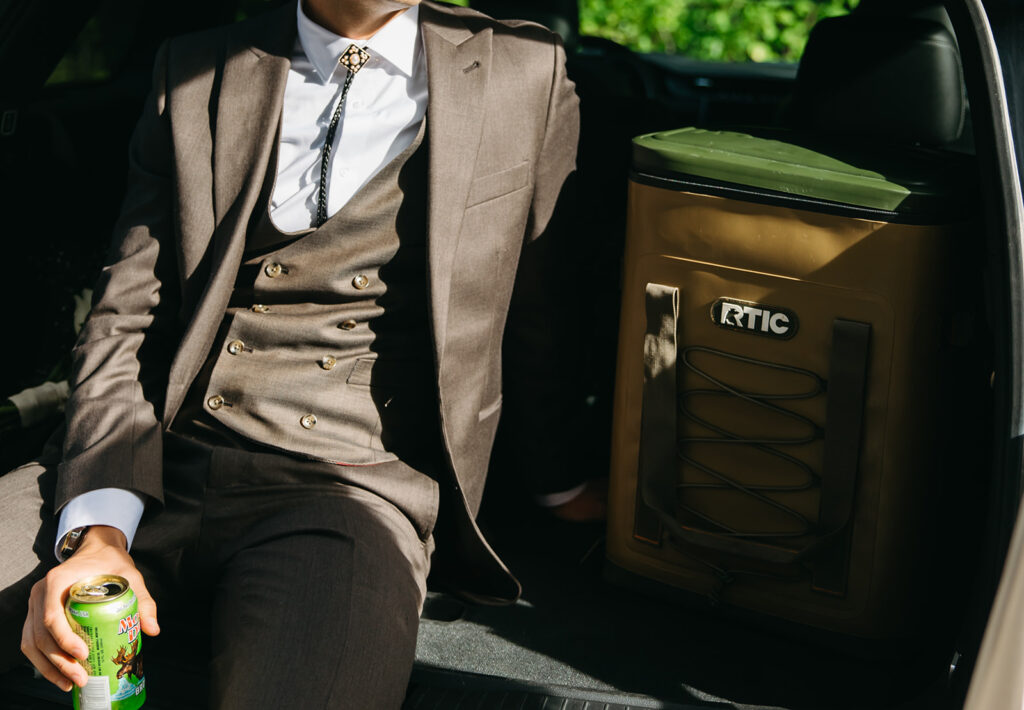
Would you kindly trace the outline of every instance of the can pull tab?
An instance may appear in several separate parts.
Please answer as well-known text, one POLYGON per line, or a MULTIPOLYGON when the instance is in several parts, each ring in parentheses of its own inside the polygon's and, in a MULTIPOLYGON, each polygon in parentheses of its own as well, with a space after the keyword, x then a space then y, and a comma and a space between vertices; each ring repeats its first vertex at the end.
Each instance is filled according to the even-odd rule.
POLYGON ((106 596, 108 593, 108 588, 104 585, 85 585, 80 588, 79 593, 83 596, 106 596))

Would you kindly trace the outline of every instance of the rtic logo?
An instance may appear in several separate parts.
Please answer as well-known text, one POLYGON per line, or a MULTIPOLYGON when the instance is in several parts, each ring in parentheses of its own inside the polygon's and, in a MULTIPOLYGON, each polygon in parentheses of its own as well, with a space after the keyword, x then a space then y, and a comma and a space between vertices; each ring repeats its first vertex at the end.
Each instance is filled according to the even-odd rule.
POLYGON ((711 307, 712 321, 721 327, 779 339, 790 339, 797 333, 799 321, 795 313, 785 308, 726 298, 720 298, 711 307))

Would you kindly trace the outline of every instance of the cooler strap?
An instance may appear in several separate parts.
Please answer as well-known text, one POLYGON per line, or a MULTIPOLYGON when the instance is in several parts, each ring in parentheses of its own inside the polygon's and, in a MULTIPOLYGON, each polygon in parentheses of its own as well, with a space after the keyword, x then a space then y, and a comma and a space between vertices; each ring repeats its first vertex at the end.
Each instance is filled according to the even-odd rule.
POLYGON ((869 344, 871 328, 869 324, 837 319, 833 323, 833 338, 827 394, 823 471, 828 483, 828 496, 823 488, 819 510, 819 528, 828 531, 839 530, 849 519, 852 512, 860 450, 869 344))
MULTIPOLYGON (((819 529, 832 536, 843 532, 852 516, 861 443, 871 325, 837 318, 834 322, 827 395, 822 487, 819 508, 819 529)), ((849 535, 843 533, 829 552, 821 556, 816 564, 813 585, 821 591, 842 595, 846 588, 849 535)))
POLYGON ((653 511, 674 538, 703 548, 778 564, 788 564, 800 560, 834 540, 844 530, 852 512, 858 459, 870 325, 851 321, 835 320, 828 395, 825 463, 821 493, 819 528, 821 532, 810 545, 796 549, 685 527, 677 519, 678 454, 676 353, 679 316, 679 288, 649 282, 646 287, 645 309, 646 317, 638 486, 642 504, 653 511))

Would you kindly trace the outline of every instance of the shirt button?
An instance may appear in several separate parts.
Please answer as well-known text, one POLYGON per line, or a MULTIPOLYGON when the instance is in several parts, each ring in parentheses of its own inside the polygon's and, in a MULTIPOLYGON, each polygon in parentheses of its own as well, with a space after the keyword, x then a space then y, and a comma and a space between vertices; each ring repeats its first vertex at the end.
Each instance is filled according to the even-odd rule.
POLYGON ((369 284, 369 278, 363 274, 359 274, 352 279, 352 284, 356 289, 361 290, 365 289, 369 284))
POLYGON ((224 405, 225 401, 223 397, 218 394, 210 397, 207 401, 208 407, 212 410, 218 410, 224 405))
POLYGON ((280 276, 284 271, 284 270, 281 264, 275 262, 267 264, 264 269, 265 274, 270 278, 276 278, 280 276))
POLYGON ((338 326, 340 329, 348 331, 353 330, 357 325, 357 321, 349 319, 340 323, 338 326))
POLYGON ((320 366, 325 370, 330 370, 334 368, 337 363, 337 361, 335 357, 328 355, 326 355, 321 358, 320 362, 320 366))
POLYGON ((314 428, 317 423, 317 417, 313 414, 307 414, 300 419, 300 423, 302 427, 308 430, 314 428))
POLYGON ((262 304, 255 304, 251 306, 251 310, 256 313, 268 313, 271 309, 267 306, 262 304))
POLYGON ((243 351, 245 346, 243 341, 239 340, 234 340, 229 343, 227 347, 227 351, 232 355, 236 355, 243 351))

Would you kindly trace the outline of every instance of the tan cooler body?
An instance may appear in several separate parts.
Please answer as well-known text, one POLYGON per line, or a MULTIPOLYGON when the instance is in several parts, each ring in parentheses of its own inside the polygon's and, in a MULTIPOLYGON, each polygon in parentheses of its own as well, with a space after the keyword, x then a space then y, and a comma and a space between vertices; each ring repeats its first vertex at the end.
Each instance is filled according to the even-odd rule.
POLYGON ((630 192, 614 413, 608 546, 609 568, 692 592, 720 605, 837 633, 872 639, 911 636, 938 593, 934 545, 945 522, 939 500, 947 472, 939 445, 953 420, 974 415, 951 410, 958 317, 973 310, 971 289, 952 288, 968 245, 978 246, 955 159, 926 152, 843 153, 785 139, 687 129, 637 138, 630 192))

